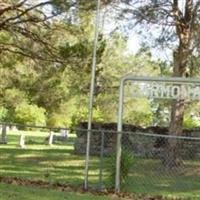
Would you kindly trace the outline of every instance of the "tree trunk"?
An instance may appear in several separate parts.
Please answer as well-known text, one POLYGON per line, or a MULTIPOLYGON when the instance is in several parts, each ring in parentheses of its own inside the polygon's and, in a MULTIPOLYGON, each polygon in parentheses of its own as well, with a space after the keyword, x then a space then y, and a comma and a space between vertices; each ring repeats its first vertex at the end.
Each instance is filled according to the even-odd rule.
MULTIPOLYGON (((171 107, 172 111, 171 112, 171 120, 169 128, 169 131, 170 135, 178 136, 182 135, 182 128, 184 112, 184 100, 174 100, 171 107)), ((178 166, 182 163, 181 154, 180 156, 181 141, 177 139, 172 138, 168 140, 168 145, 166 151, 165 159, 164 160, 164 164, 167 169, 171 169, 178 166)))
MULTIPOLYGON (((173 100, 171 107, 171 119, 169 127, 169 134, 174 136, 178 136, 182 135, 182 130, 184 114, 184 101, 185 100, 182 99, 178 100, 173 100)), ((182 163, 181 158, 180 151, 181 145, 181 141, 177 139, 172 138, 168 140, 168 144, 164 161, 164 164, 167 169, 171 169, 178 166, 182 163)), ((178 48, 177 52, 174 53, 174 71, 173 75, 177 77, 185 77, 186 73, 186 67, 189 55, 189 45, 187 49, 181 43, 178 48)))
MULTIPOLYGON (((192 31, 192 9, 193 1, 191 0, 186 0, 185 7, 185 16, 180 16, 179 12, 178 11, 178 1, 174 0, 174 14, 176 21, 176 29, 177 35, 179 39, 179 44, 177 49, 174 53, 174 59, 173 76, 180 77, 187 77, 186 71, 187 63, 189 58, 190 52, 190 47, 192 31)), ((169 134, 174 136, 178 136, 182 135, 182 129, 184 114, 184 100, 175 100, 172 102, 171 111, 171 119, 169 129, 169 134)), ((167 169, 171 169, 178 166, 182 163, 180 152, 181 145, 181 141, 173 138, 168 140, 168 145, 166 150, 166 154, 164 160, 164 164, 167 169)))

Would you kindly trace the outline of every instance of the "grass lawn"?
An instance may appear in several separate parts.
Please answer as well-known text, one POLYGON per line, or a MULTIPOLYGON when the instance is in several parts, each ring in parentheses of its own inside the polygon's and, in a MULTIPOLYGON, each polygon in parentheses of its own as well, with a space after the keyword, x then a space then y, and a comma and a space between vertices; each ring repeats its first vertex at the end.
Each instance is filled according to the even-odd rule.
MULTIPOLYGON (((8 145, 0 145, 0 176, 12 176, 31 179, 32 180, 38 180, 38 179, 51 182, 66 182, 70 184, 77 185, 83 185, 84 179, 84 172, 85 156, 75 155, 73 153, 73 146, 75 137, 72 133, 66 143, 58 143, 51 146, 45 145, 44 141, 48 134, 44 132, 23 132, 26 136, 26 141, 35 144, 26 144, 26 147, 22 149, 18 146, 18 142, 21 130, 16 132, 12 132, 8 134, 8 145)), ((98 159, 94 158, 91 158, 91 175, 90 179, 93 183, 98 181, 98 159)))
MULTIPOLYGON (((18 147, 19 131, 15 132, 10 132, 8 135, 8 145, 0 145, 0 176, 11 176, 34 180, 42 180, 55 183, 57 182, 75 185, 82 186, 84 181, 84 169, 85 155, 75 155, 73 152, 73 145, 76 136, 72 133, 66 143, 60 143, 50 146, 44 144, 44 140, 48 135, 48 133, 42 132, 25 132, 26 140, 30 144, 26 144, 26 148, 22 149, 18 147)), ((175 171, 165 171, 160 160, 136 158, 132 169, 127 180, 123 186, 123 191, 126 191, 140 195, 140 194, 155 195, 162 195, 168 197, 187 198, 196 200, 200 199, 200 161, 185 161, 184 165, 185 166, 175 171)), ((91 156, 89 176, 89 185, 95 188, 99 186, 99 169, 100 163, 98 157, 91 156)), ((109 158, 104 158, 103 185, 110 186, 108 181, 109 176, 107 168, 109 158)))
POLYGON ((190 161, 186 161, 183 168, 181 167, 173 171, 166 171, 162 165, 161 160, 144 159, 137 159, 135 164, 126 182, 124 189, 129 192, 133 192, 136 194, 146 194, 154 196, 155 195, 160 195, 168 197, 178 197, 187 199, 191 199, 200 200, 200 162, 190 161))
POLYGON ((64 192, 58 191, 51 189, 42 189, 29 187, 3 184, 0 184, 0 200, 37 200, 35 199, 42 200, 95 200, 119 200, 119 198, 114 198, 103 196, 95 196, 91 194, 85 194, 70 192, 64 192))

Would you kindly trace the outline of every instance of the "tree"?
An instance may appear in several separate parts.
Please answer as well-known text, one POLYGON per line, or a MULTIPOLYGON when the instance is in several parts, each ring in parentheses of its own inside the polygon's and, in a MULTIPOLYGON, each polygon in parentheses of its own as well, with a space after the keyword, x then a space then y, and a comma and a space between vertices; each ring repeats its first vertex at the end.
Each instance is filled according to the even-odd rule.
MULTIPOLYGON (((199 31, 200 18, 198 14, 200 10, 200 1, 190 0, 181 1, 175 0, 147 0, 125 0, 121 2, 127 6, 119 6, 122 4, 115 3, 116 7, 120 13, 120 17, 125 17, 129 24, 139 25, 139 26, 143 25, 149 34, 151 30, 156 34, 151 34, 151 36, 154 36, 154 45, 160 45, 165 48, 169 47, 173 48, 173 71, 172 76, 183 77, 187 77, 190 70, 189 61, 193 53, 198 54, 199 42, 197 42, 197 34, 199 31)), ((182 130, 184 111, 184 100, 176 100, 172 102, 171 120, 169 130, 170 134, 178 136, 182 134, 182 130)), ((172 139, 174 140, 169 140, 169 145, 167 153, 165 160, 165 166, 169 169, 176 166, 179 162, 179 156, 178 152, 179 146, 176 140, 172 139)), ((153 42, 152 38, 150 42, 153 42)), ((141 26, 140 31, 142 32, 141 26)))
MULTIPOLYGON (((106 47, 102 58, 102 62, 98 65, 102 70, 98 77, 98 88, 99 94, 96 98, 95 104, 99 106, 102 113, 103 111, 104 121, 115 122, 116 120, 118 105, 119 81, 121 77, 127 74, 131 73, 136 75, 140 74, 146 76, 150 74, 153 76, 160 74, 160 63, 152 60, 152 56, 148 48, 143 48, 138 51, 136 55, 131 54, 128 50, 126 44, 126 38, 122 34, 116 33, 106 42, 106 47)), ((151 113, 151 109, 147 109, 148 99, 144 100, 144 108, 139 101, 131 99, 126 98, 125 111, 124 117, 126 122, 135 124, 140 125, 148 126, 151 120, 145 120, 146 118, 150 119, 151 113), (133 117, 134 114, 143 116, 143 120, 138 120, 137 116, 133 117), (136 107, 141 109, 135 109, 136 107), (144 113, 142 109, 145 109, 144 113)))
POLYGON ((36 105, 31 105, 26 103, 22 103, 18 105, 15 110, 15 121, 21 124, 28 125, 46 125, 45 109, 41 108, 36 105))
POLYGON ((0 3, 0 51, 1 57, 10 53, 14 55, 20 55, 27 58, 34 60, 41 60, 55 62, 59 63, 64 61, 59 58, 58 49, 50 42, 52 37, 52 30, 56 28, 52 26, 53 19, 62 13, 54 10, 55 3, 60 1, 48 0, 39 1, 21 0, 15 0, 17 1, 9 0, 2 0, 0 3), (51 11, 47 10, 50 9, 51 11))
MULTIPOLYGON (((0 36, 0 41, 4 41, 8 42, 13 41, 13 43, 28 48, 22 49, 22 53, 15 51, 2 51, 1 58, 0 69, 5 75, 5 79, 1 78, 0 95, 1 104, 5 106, 13 116, 12 121, 18 119, 13 114, 17 107, 19 107, 19 103, 24 102, 29 105, 35 104, 40 107, 45 108, 46 114, 49 119, 47 122, 51 125, 62 124, 66 126, 71 125, 71 117, 75 122, 78 117, 75 113, 80 110, 80 113, 84 113, 84 120, 86 116, 87 100, 86 96, 89 91, 90 77, 92 57, 93 37, 93 11, 89 13, 84 12, 88 9, 84 3, 79 4, 79 12, 70 14, 70 9, 77 5, 74 3, 70 5, 69 1, 49 1, 49 4, 42 4, 42 6, 47 5, 52 5, 53 16, 59 13, 65 13, 63 16, 56 19, 58 20, 48 19, 44 22, 42 21, 32 26, 32 22, 27 20, 27 24, 30 25, 27 29, 38 35, 41 40, 45 40, 52 47, 56 55, 50 54, 49 49, 38 41, 35 42, 32 37, 27 38, 17 32, 18 40, 13 40, 13 36, 11 32, 3 32, 0 36), (71 106, 67 104, 72 100, 74 108, 72 113, 68 114, 69 108, 62 109, 66 105, 71 106), (79 18, 79 21, 71 21, 68 15, 74 18, 79 18), (49 25, 45 27, 44 23, 49 25), (40 26, 40 29, 35 28, 40 26)), ((99 44, 97 52, 97 63, 101 63, 101 59, 105 45, 105 41, 101 34, 99 38, 99 44)), ((32 9, 31 15, 37 13, 37 10, 32 9)), ((13 10, 9 15, 14 15, 13 10)), ((26 3, 20 6, 26 6, 26 3)))

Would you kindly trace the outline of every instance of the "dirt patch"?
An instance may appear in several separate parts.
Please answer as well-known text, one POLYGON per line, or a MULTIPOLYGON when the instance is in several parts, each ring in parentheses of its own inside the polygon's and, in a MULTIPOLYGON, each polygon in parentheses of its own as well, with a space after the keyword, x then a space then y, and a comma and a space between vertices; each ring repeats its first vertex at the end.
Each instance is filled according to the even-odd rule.
POLYGON ((39 188, 52 189, 53 189, 64 192, 70 192, 89 193, 94 195, 109 196, 113 198, 117 198, 129 200, 171 200, 173 199, 168 199, 161 197, 139 197, 129 193, 120 192, 122 193, 116 193, 112 190, 99 191, 91 189, 85 190, 80 186, 73 186, 68 184, 54 183, 50 183, 45 181, 39 180, 31 180, 23 179, 15 177, 0 177, 0 183, 11 184, 9 185, 26 186, 30 186, 39 188))

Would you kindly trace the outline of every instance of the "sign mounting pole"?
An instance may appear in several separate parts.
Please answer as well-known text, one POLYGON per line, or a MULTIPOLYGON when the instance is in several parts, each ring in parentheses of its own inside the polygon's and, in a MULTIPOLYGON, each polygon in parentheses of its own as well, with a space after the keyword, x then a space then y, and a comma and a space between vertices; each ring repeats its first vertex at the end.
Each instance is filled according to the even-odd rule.
POLYGON ((92 65, 92 69, 91 82, 90 89, 89 108, 88 121, 87 138, 86 151, 85 170, 85 176, 84 185, 84 189, 88 189, 88 179, 89 163, 90 145, 91 131, 92 127, 93 109, 94 93, 95 85, 96 67, 96 58, 98 39, 99 34, 100 16, 100 6, 101 0, 97 0, 97 6, 96 17, 95 28, 94 45, 93 52, 92 65))

